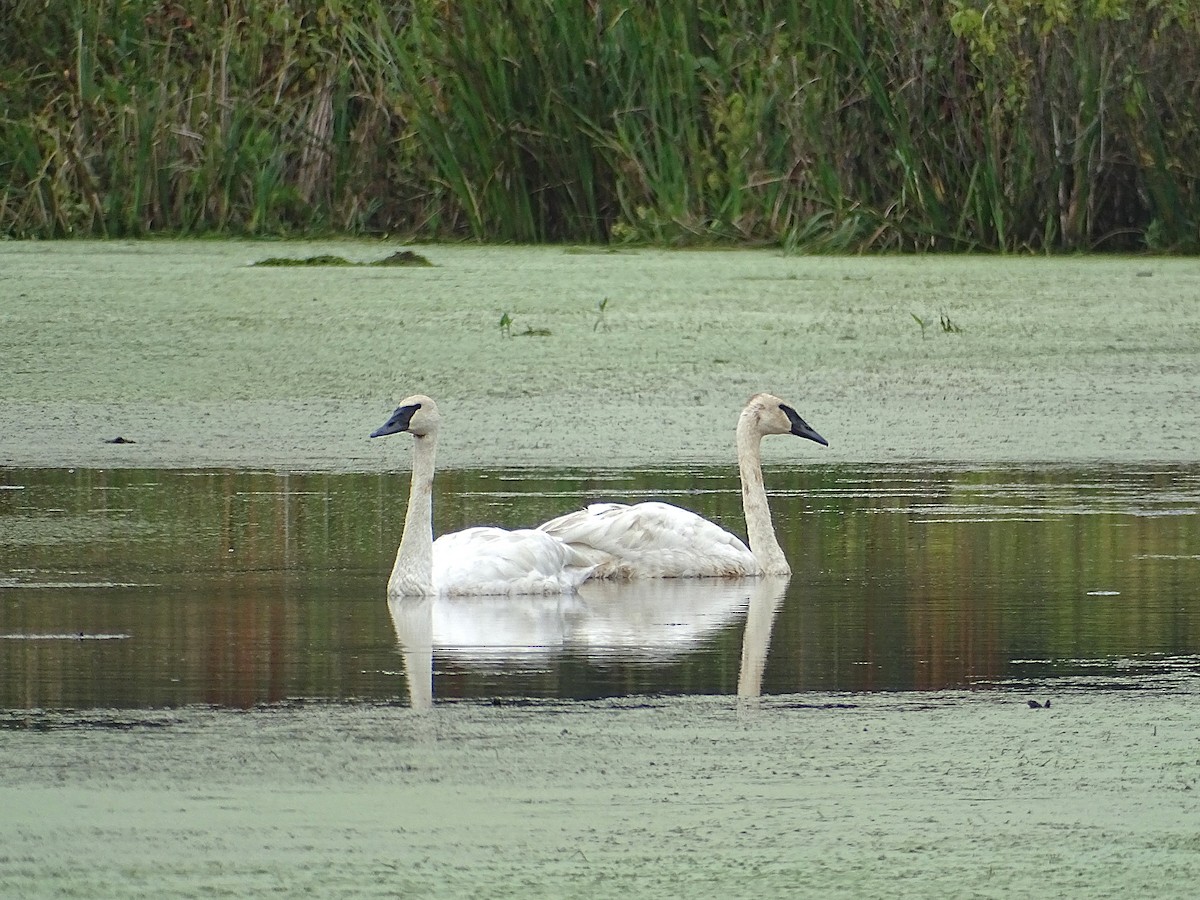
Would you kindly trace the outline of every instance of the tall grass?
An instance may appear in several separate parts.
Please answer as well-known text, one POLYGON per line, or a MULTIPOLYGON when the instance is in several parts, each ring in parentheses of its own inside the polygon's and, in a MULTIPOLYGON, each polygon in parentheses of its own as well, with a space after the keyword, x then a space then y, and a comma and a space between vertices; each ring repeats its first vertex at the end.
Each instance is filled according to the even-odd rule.
POLYGON ((311 3, 177 0, 10 0, 0 20, 0 233, 16 236, 73 234, 370 232, 512 241, 756 242, 807 250, 1200 250, 1200 6, 1188 0, 991 0, 861 0, 728 0, 626 4, 604 0, 509 0, 493 4, 421 0, 311 3))

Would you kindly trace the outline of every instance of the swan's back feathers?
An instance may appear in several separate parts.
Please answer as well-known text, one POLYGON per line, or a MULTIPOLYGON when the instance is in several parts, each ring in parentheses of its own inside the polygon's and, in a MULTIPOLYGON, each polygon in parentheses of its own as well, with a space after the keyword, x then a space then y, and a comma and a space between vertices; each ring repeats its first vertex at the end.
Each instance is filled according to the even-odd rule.
POLYGON ((592 572, 593 567, 584 555, 547 533, 529 529, 510 531, 493 527, 474 527, 439 537, 432 545, 432 578, 435 591, 440 594, 469 595, 503 595, 550 594, 574 591, 592 572))
POLYGON ((726 577, 761 574, 761 568, 745 544, 737 537, 693 512, 663 502, 644 502, 633 505, 610 503, 595 504, 544 523, 539 529, 575 551, 594 568, 590 577, 613 579, 671 577, 726 577))

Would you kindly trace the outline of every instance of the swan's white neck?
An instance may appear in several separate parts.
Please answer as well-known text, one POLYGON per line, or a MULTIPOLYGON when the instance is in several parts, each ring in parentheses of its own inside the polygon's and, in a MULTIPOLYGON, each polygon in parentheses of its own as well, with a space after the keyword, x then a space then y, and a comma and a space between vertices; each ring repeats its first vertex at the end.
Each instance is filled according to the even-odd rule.
POLYGON ((436 447, 436 431, 422 436, 414 435, 411 483, 403 533, 388 586, 390 595, 431 596, 434 592, 432 581, 432 492, 436 447))
POLYGON ((745 416, 739 420, 737 431, 737 451, 741 481, 743 508, 747 529, 750 550, 765 575, 791 575, 790 567, 775 535, 763 479, 761 464, 761 436, 750 418, 745 416))

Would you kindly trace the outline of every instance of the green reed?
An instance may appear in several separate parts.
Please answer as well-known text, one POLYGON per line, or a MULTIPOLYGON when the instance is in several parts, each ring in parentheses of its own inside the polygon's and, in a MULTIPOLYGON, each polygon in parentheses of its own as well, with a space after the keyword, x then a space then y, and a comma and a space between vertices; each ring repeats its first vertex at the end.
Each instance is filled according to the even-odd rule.
POLYGON ((1149 4, 1127 0, 955 0, 898 4, 888 0, 726 0, 640 4, 538 0, 455 4, 437 0, 297 3, 12 0, 0 24, 0 232, 14 237, 83 234, 381 232, 508 241, 756 242, 800 250, 1200 250, 1200 9, 1186 0, 1149 4))

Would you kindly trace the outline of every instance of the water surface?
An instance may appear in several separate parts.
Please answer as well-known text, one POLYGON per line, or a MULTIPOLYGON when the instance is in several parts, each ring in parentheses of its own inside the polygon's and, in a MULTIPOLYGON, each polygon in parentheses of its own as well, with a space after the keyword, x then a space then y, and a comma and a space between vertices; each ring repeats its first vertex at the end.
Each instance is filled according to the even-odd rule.
MULTIPOLYGON (((0 708, 151 708, 198 704, 238 707, 288 700, 371 700, 423 704, 431 699, 587 698, 658 694, 733 694, 1013 687, 1039 692, 1119 683, 1170 684, 1200 672, 1200 471, 1193 468, 1070 469, 830 468, 768 470, 775 522, 795 574, 789 581, 677 582, 588 587, 576 597, 460 600, 388 605, 384 588, 402 526, 407 474, 285 474, 238 471, 0 469, 0 708)), ((740 494, 732 467, 684 471, 449 471, 438 475, 435 532, 477 524, 530 525, 594 499, 668 498, 741 532, 740 494)))

